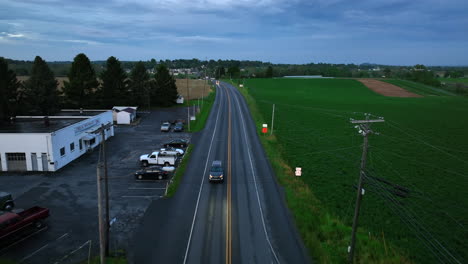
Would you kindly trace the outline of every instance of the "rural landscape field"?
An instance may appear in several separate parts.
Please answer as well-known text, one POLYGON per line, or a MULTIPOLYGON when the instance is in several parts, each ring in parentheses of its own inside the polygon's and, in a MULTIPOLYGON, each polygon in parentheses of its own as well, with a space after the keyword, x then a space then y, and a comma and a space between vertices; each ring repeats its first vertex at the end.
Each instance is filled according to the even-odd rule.
MULTIPOLYGON (((468 166, 468 111, 467 97, 451 96, 446 93, 420 85, 407 90, 422 96, 415 98, 385 97, 370 90, 358 81, 350 79, 251 79, 245 82, 247 92, 252 96, 261 115, 257 120, 257 126, 261 127, 261 119, 271 125, 272 107, 275 103, 274 128, 273 136, 278 140, 278 151, 290 168, 302 167, 301 180, 306 183, 319 202, 314 205, 350 227, 353 216, 363 139, 349 119, 365 119, 368 113, 370 119, 384 118, 385 122, 372 124, 372 130, 376 133, 369 136, 369 150, 360 220, 360 226, 370 238, 376 238, 397 250, 411 263, 455 263, 468 258, 466 220, 467 210, 466 181, 468 166)), ((293 212, 303 237, 306 224, 299 222, 307 212, 293 212)), ((332 238, 322 237, 321 240, 325 246, 332 238)), ((412 85, 393 80, 389 83, 412 85)), ((344 246, 340 254, 345 255, 347 250, 344 246)))

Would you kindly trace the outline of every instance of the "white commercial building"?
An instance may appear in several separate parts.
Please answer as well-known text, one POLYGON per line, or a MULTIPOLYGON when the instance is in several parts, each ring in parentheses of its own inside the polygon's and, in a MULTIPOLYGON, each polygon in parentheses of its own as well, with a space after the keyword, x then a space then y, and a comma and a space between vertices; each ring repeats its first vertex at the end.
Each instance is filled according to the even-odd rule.
POLYGON ((0 171, 56 171, 98 145, 101 141, 102 136, 95 131, 103 125, 107 125, 105 131, 105 139, 114 135, 112 111, 108 110, 95 110, 91 111, 81 110, 76 111, 62 111, 58 115, 45 117, 41 116, 18 117, 7 123, 0 124, 0 171))

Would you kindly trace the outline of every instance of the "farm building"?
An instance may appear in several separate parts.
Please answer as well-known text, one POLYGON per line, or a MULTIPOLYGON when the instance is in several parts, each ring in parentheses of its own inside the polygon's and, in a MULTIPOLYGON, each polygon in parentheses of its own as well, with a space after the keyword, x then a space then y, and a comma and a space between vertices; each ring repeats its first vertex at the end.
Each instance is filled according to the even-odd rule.
MULTIPOLYGON (((57 116, 18 116, 10 121, 9 123, 5 123, 0 126, 0 171, 56 171, 98 145, 101 141, 101 135, 92 132, 94 132, 103 125, 112 124, 112 112, 109 110, 69 110, 61 111, 57 116)), ((105 130, 105 137, 106 139, 114 135, 114 130, 112 126, 105 130)))
POLYGON ((133 122, 136 118, 136 115, 137 107, 121 106, 116 106, 112 108, 113 112, 113 121, 117 123, 118 124, 129 124, 133 122))

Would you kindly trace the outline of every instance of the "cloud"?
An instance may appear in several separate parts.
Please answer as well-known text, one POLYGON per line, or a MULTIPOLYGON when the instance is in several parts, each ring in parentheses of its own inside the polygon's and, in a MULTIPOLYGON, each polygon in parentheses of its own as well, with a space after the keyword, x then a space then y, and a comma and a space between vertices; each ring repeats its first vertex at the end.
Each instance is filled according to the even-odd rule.
MULTIPOLYGON (((94 45, 98 45, 102 44, 102 43, 94 41, 87 40, 71 39, 69 40, 62 40, 65 42, 75 43, 79 44, 94 45)), ((61 40, 56 40, 59 41, 61 40)))

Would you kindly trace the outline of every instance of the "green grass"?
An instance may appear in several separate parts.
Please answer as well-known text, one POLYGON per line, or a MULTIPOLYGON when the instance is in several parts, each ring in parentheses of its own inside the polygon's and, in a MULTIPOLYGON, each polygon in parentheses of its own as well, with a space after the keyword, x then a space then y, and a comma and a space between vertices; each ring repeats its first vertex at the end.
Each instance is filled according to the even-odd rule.
POLYGON ((432 263, 439 262, 416 236, 423 231, 416 232, 401 220, 411 216, 418 228, 422 226, 460 260, 468 258, 466 222, 468 218, 467 204, 468 136, 468 102, 466 98, 451 96, 429 96, 421 98, 404 98, 384 97, 373 92, 357 81, 342 79, 310 80, 252 79, 246 82, 247 89, 243 89, 255 120, 259 125, 264 122, 270 123, 272 104, 276 104, 274 137, 261 137, 281 184, 285 187, 288 202, 307 247, 321 263, 339 263, 344 261, 352 223, 362 139, 348 119, 365 119, 363 112, 385 117, 386 123, 373 124, 373 129, 382 134, 370 136, 370 150, 368 160, 368 175, 382 178, 410 189, 410 194, 406 199, 390 194, 384 189, 392 187, 380 182, 374 184, 371 178, 366 181, 360 219, 360 230, 357 247, 359 263, 397 263, 401 262, 432 263), (299 179, 292 177, 292 167, 303 167, 303 176, 299 179), (383 235, 386 240, 387 252, 383 245, 383 235))
POLYGON ((172 181, 168 188, 166 197, 173 197, 176 192, 179 185, 185 172, 186 168, 187 165, 191 155, 192 149, 193 151, 194 146, 193 144, 189 144, 188 148, 186 150, 185 156, 177 169, 172 181))
POLYGON ((439 96, 454 95, 454 94, 448 91, 423 84, 407 80, 397 79, 382 79, 382 81, 390 83, 405 89, 411 92, 425 96, 439 96))
POLYGON ((439 81, 447 83, 459 83, 468 84, 468 78, 440 78, 439 81))
MULTIPOLYGON (((204 128, 210 112, 216 96, 216 90, 213 86, 212 90, 213 90, 208 96, 204 98, 203 106, 201 107, 201 111, 196 116, 196 120, 194 120, 190 121, 190 132, 197 132, 203 129, 204 128)), ((194 100, 190 102, 194 105, 198 104, 198 102, 194 100)))

